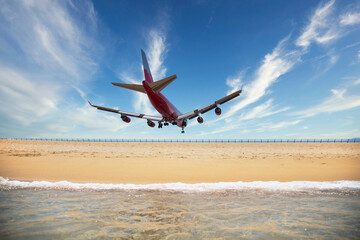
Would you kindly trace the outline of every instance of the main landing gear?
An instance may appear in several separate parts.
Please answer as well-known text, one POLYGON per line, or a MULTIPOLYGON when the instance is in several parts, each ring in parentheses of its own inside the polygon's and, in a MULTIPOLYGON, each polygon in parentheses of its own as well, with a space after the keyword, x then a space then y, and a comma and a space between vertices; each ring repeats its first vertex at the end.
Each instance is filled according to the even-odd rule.
MULTIPOLYGON (((168 122, 164 122, 164 123, 160 121, 158 123, 158 128, 162 128, 164 126, 169 126, 171 122, 172 125, 177 125, 177 123, 174 119, 174 121, 170 121, 170 123, 168 122)), ((181 133, 185 133, 184 129, 187 125, 187 121, 185 120, 183 120, 182 124, 182 128, 181 133)))
POLYGON ((158 128, 162 128, 163 126, 167 126, 170 124, 167 122, 163 122, 165 123, 159 122, 158 127, 158 128))

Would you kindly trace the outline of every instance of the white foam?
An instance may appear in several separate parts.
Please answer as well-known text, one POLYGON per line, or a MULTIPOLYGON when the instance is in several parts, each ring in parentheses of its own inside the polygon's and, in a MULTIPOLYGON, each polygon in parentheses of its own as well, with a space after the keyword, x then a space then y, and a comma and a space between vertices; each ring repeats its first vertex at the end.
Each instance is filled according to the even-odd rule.
POLYGON ((236 190, 234 191, 247 190, 283 191, 311 191, 334 190, 343 191, 341 190, 360 191, 360 181, 334 181, 326 182, 304 181, 281 182, 275 181, 234 182, 204 183, 191 184, 181 183, 148 184, 112 184, 90 183, 74 183, 66 181, 53 182, 43 181, 25 181, 11 180, 0 177, 0 188, 29 188, 52 189, 84 190, 162 190, 173 191, 194 192, 217 191, 236 190))

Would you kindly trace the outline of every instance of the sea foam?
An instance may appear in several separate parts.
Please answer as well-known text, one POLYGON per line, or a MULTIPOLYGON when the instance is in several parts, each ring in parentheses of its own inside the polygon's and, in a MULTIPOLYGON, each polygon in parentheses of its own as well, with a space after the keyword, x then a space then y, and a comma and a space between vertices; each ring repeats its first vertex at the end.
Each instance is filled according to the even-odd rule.
POLYGON ((235 191, 252 190, 277 191, 291 191, 289 192, 303 191, 360 191, 360 181, 330 181, 326 182, 306 181, 281 182, 275 181, 233 182, 203 183, 197 183, 193 184, 181 183, 141 184, 114 184, 92 183, 74 183, 66 181, 51 182, 47 181, 27 181, 11 180, 0 177, 0 189, 21 189, 25 188, 48 189, 80 190, 156 190, 175 191, 190 192, 223 191, 231 190, 235 191))

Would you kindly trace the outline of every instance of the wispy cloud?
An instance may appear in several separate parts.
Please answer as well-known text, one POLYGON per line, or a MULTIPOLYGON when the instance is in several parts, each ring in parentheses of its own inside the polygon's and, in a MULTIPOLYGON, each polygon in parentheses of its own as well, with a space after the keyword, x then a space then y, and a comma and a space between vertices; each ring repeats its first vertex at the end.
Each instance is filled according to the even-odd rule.
MULTIPOLYGON (((166 38, 166 34, 159 30, 155 30, 153 29, 148 32, 148 46, 146 52, 150 68, 154 81, 160 80, 165 77, 167 69, 164 64, 165 59, 167 51, 166 38)), ((134 110, 140 113, 150 114, 155 115, 160 115, 154 108, 151 104, 146 94, 142 93, 134 92, 133 105, 134 110)), ((143 73, 141 73, 141 79, 138 79, 130 72, 126 70, 119 74, 120 79, 128 83, 137 84, 141 84, 143 77, 143 73)))
POLYGON ((269 125, 265 127, 267 128, 274 129, 282 128, 295 125, 301 122, 303 120, 296 120, 292 121, 284 121, 274 124, 269 124, 269 125))
POLYGON ((359 137, 360 133, 359 129, 353 129, 351 130, 338 132, 328 133, 316 133, 312 135, 308 135, 304 136, 307 138, 320 139, 344 139, 355 138, 359 137))
POLYGON ((281 109, 274 110, 273 101, 273 99, 269 99, 264 103, 255 107, 250 111, 246 113, 241 115, 239 119, 241 120, 258 119, 273 115, 278 113, 286 111, 290 109, 290 107, 281 108, 281 109))
MULTIPOLYGON (((266 102, 255 107, 251 110, 247 112, 240 115, 240 117, 227 119, 227 121, 225 125, 210 132, 209 134, 217 134, 219 133, 231 131, 240 127, 244 125, 244 121, 248 125, 248 121, 252 119, 260 119, 286 111, 290 109, 290 107, 286 107, 279 109, 274 109, 277 107, 273 105, 273 99, 270 99, 266 101, 266 102)), ((190 126, 196 125, 196 122, 192 122, 190 126)), ((207 134, 202 134, 205 135, 207 134)))
MULTIPOLYGON (((156 115, 157 113, 153 107, 150 103, 148 98, 146 94, 137 92, 134 92, 133 95, 133 106, 134 110, 140 113, 156 115)), ((125 71, 120 74, 120 78, 126 82, 128 83, 137 84, 141 84, 141 81, 137 80, 127 72, 125 71)))
POLYGON ((360 79, 357 79, 357 80, 353 82, 353 85, 360 85, 360 79))
POLYGON ((322 43, 326 43, 338 37, 338 33, 334 28, 332 23, 330 19, 330 16, 334 9, 334 4, 335 0, 332 0, 316 9, 315 13, 313 15, 310 20, 310 22, 304 29, 301 35, 296 41, 296 45, 306 48, 313 42, 322 43))
POLYGON ((242 88, 243 82, 244 70, 237 75, 238 76, 232 77, 228 77, 226 80, 226 85, 228 85, 231 89, 226 93, 229 94, 230 94, 240 89, 241 86, 242 88))
POLYGON ((22 123, 27 125, 35 121, 39 118, 56 109, 56 106, 60 96, 57 91, 60 86, 55 84, 50 84, 43 80, 32 81, 31 78, 25 77, 21 73, 9 68, 0 68, 0 111, 6 115, 20 121, 22 123))
POLYGON ((259 126, 254 129, 254 131, 259 132, 273 131, 292 126, 299 124, 303 120, 295 120, 293 121, 283 121, 276 123, 263 123, 259 124, 259 126))
POLYGON ((342 89, 336 90, 338 89, 332 89, 331 92, 333 94, 322 102, 314 106, 304 110, 299 111, 292 113, 292 115, 296 115, 301 117, 304 118, 311 117, 321 113, 329 113, 341 111, 351 109, 360 106, 360 96, 358 95, 352 95, 346 94, 348 89, 344 88, 342 89))
POLYGON ((69 116, 67 116, 71 121, 75 122, 83 127, 98 130, 104 132, 116 132, 122 129, 129 127, 130 125, 123 122, 118 115, 113 115, 108 113, 101 112, 94 108, 90 108, 88 104, 76 108, 74 112, 68 112, 69 116))
MULTIPOLYGON (((72 112, 76 110, 77 105, 68 98, 70 90, 74 88, 84 97, 86 93, 82 89, 83 83, 89 81, 98 68, 97 59, 101 57, 102 47, 97 43, 95 31, 97 22, 92 2, 50 1, 21 1, 16 0, 3 2, 0 11, 0 59, 2 66, 0 77, 0 106, 8 106, 0 108, 0 113, 8 118, 18 120, 17 125, 19 129, 33 123, 44 123, 43 127, 49 126, 48 130, 57 132, 55 122, 59 120, 66 122, 67 111, 72 112), (61 112, 58 111, 61 104, 61 112)), ((59 132, 69 129, 59 127, 59 132)), ((71 121, 72 125, 77 123, 71 121)), ((36 128, 32 131, 36 133, 36 128)))
POLYGON ((360 13, 347 13, 343 15, 340 18, 340 24, 344 26, 359 24, 360 24, 360 13))
MULTIPOLYGON (((322 44, 341 37, 343 33, 339 28, 337 21, 338 18, 331 16, 335 9, 334 4, 335 0, 332 0, 318 6, 311 17, 309 23, 304 28, 300 36, 296 38, 295 46, 290 46, 292 45, 289 40, 290 36, 280 41, 274 50, 266 55, 265 56, 260 67, 256 70, 254 79, 245 85, 242 97, 236 102, 231 107, 220 119, 228 118, 234 115, 240 110, 251 104, 256 102, 269 92, 269 88, 282 76, 292 70, 295 64, 301 62, 301 57, 307 53, 307 48, 314 42, 322 44)), ((331 53, 331 51, 325 55, 329 57, 324 68, 323 65, 321 72, 323 73, 327 71, 331 68, 338 62, 339 56, 331 53)), ((235 78, 228 78, 226 83, 233 89, 239 85, 242 81, 242 74, 235 78)))
POLYGON ((160 80, 161 79, 165 77, 167 69, 164 64, 164 62, 167 52, 166 39, 166 35, 164 32, 156 30, 152 30, 149 32, 148 55, 148 59, 150 67, 153 77, 154 81, 160 80))
MULTIPOLYGON (((82 14, 88 15, 87 12, 91 9, 83 9, 89 5, 79 3, 82 7, 82 12, 77 12, 78 16, 71 12, 65 1, 15 1, 5 2, 5 10, 1 11, 4 20, 1 24, 4 34, 8 38, 3 40, 9 44, 12 48, 21 50, 21 57, 25 57, 29 62, 34 63, 43 71, 51 71, 68 75, 72 81, 67 80, 67 83, 72 82, 82 81, 92 74, 96 66, 93 49, 97 48, 97 54, 101 53, 101 48, 93 39, 90 32, 85 28, 81 28, 78 24, 79 18, 83 17, 82 14)), ((1 50, 3 52, 8 52, 4 49, 5 45, 1 50)), ((95 24, 92 19, 89 25, 95 24)))
MULTIPOLYGON (((240 110, 245 107, 257 101, 266 94, 268 89, 278 78, 286 73, 291 70, 291 69, 298 60, 298 52, 294 51, 286 51, 284 46, 288 40, 288 37, 279 42, 278 46, 270 53, 265 56, 261 65, 257 70, 255 74, 255 79, 251 82, 244 86, 243 93, 241 100, 231 106, 231 107, 227 112, 221 119, 227 118, 235 114, 240 110)), ((240 82, 240 80, 234 79, 237 81, 232 81, 232 83, 240 82)))

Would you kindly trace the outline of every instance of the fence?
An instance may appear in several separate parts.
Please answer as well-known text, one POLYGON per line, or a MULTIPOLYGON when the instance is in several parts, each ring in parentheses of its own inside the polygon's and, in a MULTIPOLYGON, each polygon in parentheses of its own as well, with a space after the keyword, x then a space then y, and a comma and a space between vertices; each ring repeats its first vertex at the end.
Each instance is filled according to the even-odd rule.
POLYGON ((0 139, 5 140, 26 140, 49 141, 63 141, 86 142, 151 142, 172 143, 232 143, 360 143, 360 138, 346 139, 101 139, 67 138, 0 138, 0 139))

